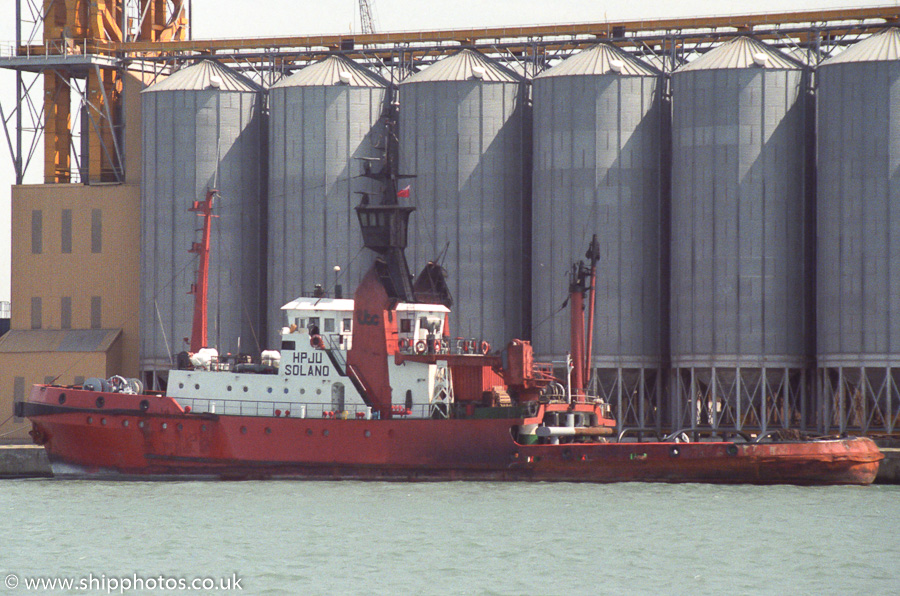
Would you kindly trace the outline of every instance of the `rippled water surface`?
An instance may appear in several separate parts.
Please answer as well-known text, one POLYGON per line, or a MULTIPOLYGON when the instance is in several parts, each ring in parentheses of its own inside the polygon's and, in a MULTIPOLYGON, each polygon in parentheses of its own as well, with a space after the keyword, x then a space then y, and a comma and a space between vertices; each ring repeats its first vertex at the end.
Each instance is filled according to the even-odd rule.
MULTIPOLYGON (((241 578, 239 591, 215 593, 288 594, 900 594, 900 486, 806 488, 636 484, 598 485, 503 483, 217 482, 124 482, 0 480, 0 510, 3 514, 4 539, 0 554, 0 593, 26 594, 25 577, 88 577, 241 578), (20 583, 10 591, 1 582, 12 573, 20 583)), ((180 593, 160 590, 140 593, 180 593)))

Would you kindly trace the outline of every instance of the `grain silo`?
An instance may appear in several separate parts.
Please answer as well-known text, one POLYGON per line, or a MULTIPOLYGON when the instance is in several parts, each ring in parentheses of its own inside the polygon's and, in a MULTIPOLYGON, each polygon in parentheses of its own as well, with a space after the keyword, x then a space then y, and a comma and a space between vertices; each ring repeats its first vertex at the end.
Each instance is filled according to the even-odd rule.
POLYGON ((797 62, 751 38, 739 36, 676 70, 672 77, 672 122, 671 311, 672 407, 673 427, 750 428, 764 429, 800 423, 806 391, 805 367, 811 350, 808 338, 809 267, 805 255, 810 225, 805 210, 806 72, 797 62))
POLYGON ((892 28, 858 43, 821 64, 817 72, 818 174, 817 221, 817 340, 819 423, 823 431, 857 429, 892 432, 897 429, 900 410, 900 223, 900 30, 892 28))
POLYGON ((222 352, 256 352, 263 329, 260 220, 262 179, 260 162, 262 114, 261 89, 250 80, 212 61, 203 61, 184 68, 145 90, 142 96, 143 169, 141 217, 141 369, 147 371, 170 369, 174 355, 188 347, 184 340, 191 334, 193 297, 187 293, 196 279, 197 257, 187 251, 200 239, 198 214, 188 211, 193 201, 202 200, 210 188, 218 189, 220 195, 215 201, 211 240, 208 303, 208 343, 222 352))
POLYGON ((411 202, 417 209, 410 219, 408 258, 414 270, 442 255, 454 304, 449 326, 451 336, 485 340, 500 348, 511 337, 521 337, 525 331, 528 304, 524 254, 527 219, 523 162, 528 150, 525 146, 524 112, 527 87, 521 77, 476 52, 465 50, 439 61, 402 82, 399 88, 400 116, 400 173, 416 175, 411 181, 411 202))
POLYGON ((597 234, 601 247, 596 293, 596 311, 592 356, 595 388, 614 406, 621 426, 656 426, 651 412, 660 395, 662 358, 661 229, 660 143, 663 113, 661 106, 662 74, 610 44, 600 44, 573 56, 533 79, 533 194, 532 313, 533 341, 538 357, 563 363, 570 348, 569 312, 559 310, 568 293, 567 275, 573 262, 582 259, 593 234, 597 234))
POLYGON ((317 283, 330 290, 336 283, 341 285, 344 297, 352 297, 358 283, 373 261, 371 252, 364 249, 354 207, 359 205, 362 191, 378 192, 379 184, 362 176, 366 158, 382 158, 385 150, 385 114, 389 99, 388 84, 384 79, 342 56, 334 55, 306 67, 270 88, 268 239, 268 315, 270 336, 283 326, 282 305, 300 295, 310 295, 317 283), (333 269, 341 266, 339 277, 333 269))

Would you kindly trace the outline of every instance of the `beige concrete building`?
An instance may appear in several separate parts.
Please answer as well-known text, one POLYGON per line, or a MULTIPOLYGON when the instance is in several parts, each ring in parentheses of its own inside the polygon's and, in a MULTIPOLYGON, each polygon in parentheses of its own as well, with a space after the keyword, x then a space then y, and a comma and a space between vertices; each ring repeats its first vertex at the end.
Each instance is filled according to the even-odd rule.
POLYGON ((139 75, 126 75, 123 80, 122 101, 125 133, 123 146, 125 183, 20 185, 12 187, 12 214, 11 329, 0 341, 0 442, 28 440, 29 423, 12 417, 14 401, 23 400, 34 383, 74 384, 90 377, 138 376, 139 320, 141 128, 140 121, 140 91, 145 87, 139 75))

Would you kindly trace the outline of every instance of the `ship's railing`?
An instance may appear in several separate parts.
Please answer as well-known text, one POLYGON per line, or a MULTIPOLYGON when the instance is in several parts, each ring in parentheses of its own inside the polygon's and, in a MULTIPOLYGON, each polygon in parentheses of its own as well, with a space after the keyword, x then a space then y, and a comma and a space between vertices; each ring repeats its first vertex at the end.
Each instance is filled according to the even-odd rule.
POLYGON ((493 350, 488 342, 474 338, 455 337, 455 338, 444 337, 428 341, 423 339, 415 340, 404 338, 397 339, 397 350, 402 354, 419 355, 423 354, 454 355, 487 355, 493 350))
MULTIPOLYGON (((341 409, 336 408, 332 403, 320 402, 260 401, 189 398, 179 397, 175 400, 184 408, 194 413, 208 413, 222 415, 237 415, 244 416, 343 419, 369 419, 376 416, 367 405, 355 404, 346 405, 341 409)), ((398 418, 429 418, 429 404, 416 404, 409 408, 402 405, 393 405, 393 417, 398 418)))

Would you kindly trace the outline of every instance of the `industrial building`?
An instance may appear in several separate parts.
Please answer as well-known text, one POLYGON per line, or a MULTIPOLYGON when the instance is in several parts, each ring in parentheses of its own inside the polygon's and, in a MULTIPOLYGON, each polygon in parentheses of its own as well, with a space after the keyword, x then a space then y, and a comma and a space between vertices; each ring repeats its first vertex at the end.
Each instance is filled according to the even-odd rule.
MULTIPOLYGON (((380 192, 373 175, 393 150, 413 207, 408 255, 414 270, 433 260, 446 269, 454 306, 449 335, 502 347, 512 336, 532 340, 537 356, 564 370, 570 321, 563 309, 570 269, 597 233, 601 248, 591 386, 614 407, 621 431, 641 433, 744 431, 895 433, 900 419, 900 240, 895 178, 900 34, 898 7, 593 24, 240 40, 191 40, 185 3, 125 0, 87 5, 59 1, 27 39, 20 21, 15 55, 0 62, 17 73, 16 138, 10 139, 18 184, 13 187, 13 263, 11 329, 0 338, 0 411, 9 411, 34 382, 78 384, 86 377, 125 373, 160 389, 178 353, 187 348, 199 226, 190 206, 215 188, 209 300, 208 342, 223 353, 252 355, 276 347, 285 302, 316 291, 350 297, 373 259, 362 251, 354 209, 364 195, 380 192), (21 185, 35 138, 42 138, 44 185, 21 185), (39 93, 44 110, 35 122, 26 107, 39 93)), ((0 427, 5 439, 26 439, 27 425, 13 418, 0 427)))

